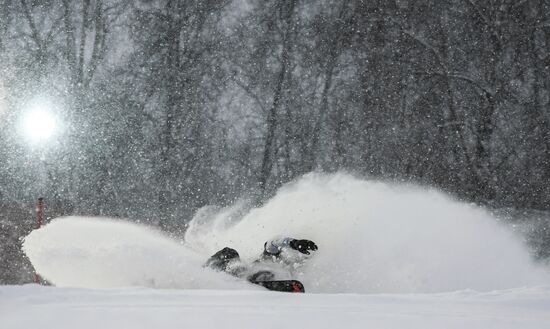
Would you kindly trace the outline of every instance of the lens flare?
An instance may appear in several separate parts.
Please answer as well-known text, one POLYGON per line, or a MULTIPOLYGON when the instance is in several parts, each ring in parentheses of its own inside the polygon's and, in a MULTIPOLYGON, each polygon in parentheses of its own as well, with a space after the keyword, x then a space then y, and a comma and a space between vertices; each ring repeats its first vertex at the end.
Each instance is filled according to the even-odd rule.
POLYGON ((25 134, 30 140, 35 141, 41 141, 47 139, 51 137, 55 134, 57 126, 56 117, 46 109, 39 107, 33 107, 25 116, 23 122, 23 129, 25 134))

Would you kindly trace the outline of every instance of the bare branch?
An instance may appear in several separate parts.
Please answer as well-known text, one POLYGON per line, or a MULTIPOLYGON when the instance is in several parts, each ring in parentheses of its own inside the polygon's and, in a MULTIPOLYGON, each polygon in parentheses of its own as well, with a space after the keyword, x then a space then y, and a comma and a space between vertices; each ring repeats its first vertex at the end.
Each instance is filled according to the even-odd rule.
POLYGON ((77 65, 77 81, 82 84, 84 83, 85 50, 86 40, 86 35, 89 24, 89 20, 88 13, 90 5, 90 0, 84 0, 82 11, 82 24, 80 32, 80 36, 79 53, 77 65))
POLYGON ((426 40, 414 32, 410 30, 404 28, 398 21, 391 17, 389 19, 396 25, 398 26, 402 33, 418 43, 431 52, 437 59, 438 63, 444 70, 448 70, 447 64, 437 49, 433 46, 426 40))
POLYGON ((85 85, 88 86, 92 79, 96 70, 106 51, 106 45, 105 43, 106 35, 108 32, 101 1, 98 1, 96 5, 94 16, 95 33, 92 54, 89 65, 88 72, 85 85))
POLYGON ((232 77, 231 80, 247 93, 260 107, 262 111, 262 112, 266 113, 267 109, 265 108, 265 104, 262 102, 260 97, 255 93, 246 85, 237 79, 236 79, 232 77))
MULTIPOLYGON (((76 56, 74 48, 75 44, 74 27, 71 20, 71 10, 70 6, 71 4, 69 0, 63 0, 64 14, 63 12, 64 24, 64 28, 66 36, 65 52, 65 56, 70 68, 73 73, 76 69, 76 56)), ((72 77, 74 79, 74 73, 72 77)))
POLYGON ((40 50, 43 46, 43 43, 40 37, 40 33, 39 33, 29 8, 26 0, 20 0, 23 8, 24 14, 31 30, 31 34, 32 38, 40 50))
POLYGON ((467 82, 471 84, 484 93, 487 97, 491 97, 495 95, 495 91, 486 86, 482 83, 470 77, 463 75, 459 73, 450 72, 430 71, 416 71, 417 74, 428 75, 441 76, 448 77, 453 79, 467 82))

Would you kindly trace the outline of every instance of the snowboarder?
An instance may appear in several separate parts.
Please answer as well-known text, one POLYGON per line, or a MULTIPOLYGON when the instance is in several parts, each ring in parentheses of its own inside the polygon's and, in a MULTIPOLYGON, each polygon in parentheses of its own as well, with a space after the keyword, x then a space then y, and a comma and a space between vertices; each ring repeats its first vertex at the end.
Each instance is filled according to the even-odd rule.
POLYGON ((222 271, 240 278, 246 279, 250 282, 261 285, 271 290, 298 292, 304 292, 303 286, 299 281, 293 280, 275 280, 276 276, 273 269, 261 269, 262 265, 266 266, 278 264, 288 268, 295 265, 295 259, 292 254, 297 253, 304 255, 309 255, 311 251, 315 251, 319 248, 313 241, 305 239, 297 239, 285 237, 275 239, 265 242, 263 254, 255 261, 251 265, 247 266, 241 261, 238 252, 234 249, 226 247, 212 255, 204 265, 218 271, 222 271))

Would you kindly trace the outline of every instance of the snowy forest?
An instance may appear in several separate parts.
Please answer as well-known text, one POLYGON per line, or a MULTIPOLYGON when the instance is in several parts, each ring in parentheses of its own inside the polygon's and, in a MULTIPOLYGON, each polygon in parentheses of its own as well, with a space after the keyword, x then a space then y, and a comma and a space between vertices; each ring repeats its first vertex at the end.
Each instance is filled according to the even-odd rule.
MULTIPOLYGON (((463 200, 495 209, 511 209, 515 212, 550 212, 550 0, 316 0, 0 0, 0 283, 29 281, 28 265, 19 250, 19 239, 35 227, 35 204, 38 197, 45 197, 47 216, 79 214, 130 218, 147 222, 169 232, 180 232, 198 209, 207 205, 227 205, 244 196, 259 205, 282 185, 311 172, 346 172, 362 177, 435 187, 463 200), (56 130, 49 138, 29 139, 21 127, 26 113, 37 106, 56 117, 56 130)), ((550 222, 542 214, 534 232, 540 258, 550 256, 550 222)))

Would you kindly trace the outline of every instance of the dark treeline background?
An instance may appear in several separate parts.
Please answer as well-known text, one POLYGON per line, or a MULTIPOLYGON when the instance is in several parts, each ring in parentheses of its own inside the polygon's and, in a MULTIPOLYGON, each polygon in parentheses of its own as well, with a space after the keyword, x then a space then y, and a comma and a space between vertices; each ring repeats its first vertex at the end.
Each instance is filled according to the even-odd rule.
MULTIPOLYGON (((334 172, 342 169, 365 177, 412 182, 439 187, 462 199, 500 208, 550 210, 550 1, 540 0, 393 0, 140 0, 0 0, 0 193, 2 229, 13 242, 31 227, 28 210, 40 195, 48 201, 50 213, 105 215, 147 220, 167 230, 181 229, 199 207, 209 204, 227 204, 244 195, 253 196, 259 203, 284 183, 312 171, 334 172), (26 108, 33 102, 45 103, 58 118, 62 129, 50 140, 30 144, 21 134, 20 122, 26 108)), ((541 241, 550 245, 550 233, 543 231, 541 241)))

